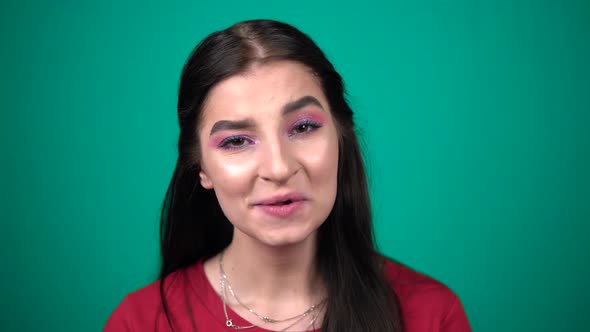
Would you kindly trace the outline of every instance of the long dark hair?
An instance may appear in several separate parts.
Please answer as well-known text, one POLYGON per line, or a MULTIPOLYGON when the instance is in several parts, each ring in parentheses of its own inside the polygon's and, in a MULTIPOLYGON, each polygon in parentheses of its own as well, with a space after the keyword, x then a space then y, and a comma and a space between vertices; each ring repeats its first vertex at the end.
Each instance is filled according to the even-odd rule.
POLYGON ((321 331, 331 332, 354 331, 389 332, 402 330, 400 310, 397 298, 384 278, 382 267, 383 259, 375 249, 369 197, 363 161, 354 129, 353 112, 346 101, 342 79, 317 45, 306 35, 288 24, 267 20, 252 20, 238 23, 226 29, 209 35, 193 51, 183 69, 179 88, 178 115, 180 129, 177 164, 163 203, 160 228, 162 263, 160 274, 160 295, 169 325, 173 329, 164 293, 164 282, 168 275, 201 259, 212 257, 231 243, 233 227, 224 215, 213 192, 202 188, 198 179, 200 157, 198 132, 203 103, 211 88, 228 77, 247 71, 253 64, 281 60, 295 61, 309 67, 319 79, 339 132, 339 156, 336 200, 332 211, 318 231, 317 266, 327 284, 328 303, 321 331))

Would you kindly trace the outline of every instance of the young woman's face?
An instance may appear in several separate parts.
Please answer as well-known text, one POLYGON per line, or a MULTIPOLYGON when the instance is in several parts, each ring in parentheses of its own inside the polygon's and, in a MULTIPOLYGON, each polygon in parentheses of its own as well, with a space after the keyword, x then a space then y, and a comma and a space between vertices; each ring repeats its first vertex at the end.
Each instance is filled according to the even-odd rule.
POLYGON ((204 105, 199 134, 202 153, 200 179, 202 187, 213 189, 224 213, 234 226, 235 237, 247 238, 271 246, 280 246, 298 243, 311 238, 332 210, 336 196, 338 157, 338 133, 326 99, 319 83, 307 67, 295 62, 280 61, 254 67, 244 74, 231 77, 216 85, 210 92, 204 105))

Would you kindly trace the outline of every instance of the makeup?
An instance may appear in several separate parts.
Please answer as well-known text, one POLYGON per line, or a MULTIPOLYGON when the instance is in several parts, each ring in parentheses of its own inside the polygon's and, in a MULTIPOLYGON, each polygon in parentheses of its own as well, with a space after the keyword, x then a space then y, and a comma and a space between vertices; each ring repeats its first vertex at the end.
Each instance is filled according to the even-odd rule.
POLYGON ((199 178, 204 189, 213 190, 223 212, 234 228, 235 241, 254 241, 273 246, 303 243, 309 239, 326 219, 333 208, 336 196, 339 154, 337 129, 321 86, 307 68, 297 63, 279 61, 250 68, 252 75, 237 75, 230 77, 216 85, 207 97, 208 105, 203 111, 199 134, 201 145, 199 178))
POLYGON ((229 134, 217 133, 210 138, 208 144, 211 148, 215 149, 230 150, 237 150, 242 149, 250 145, 256 144, 256 140, 247 135, 239 134, 229 134))
MULTIPOLYGON (((257 143, 255 140, 247 135, 238 134, 232 135, 223 135, 223 130, 229 130, 236 131, 234 123, 248 123, 248 130, 256 130, 255 124, 249 120, 245 120, 236 122, 228 121, 220 121, 215 124, 219 127, 211 133, 210 146, 213 148, 217 148, 225 150, 238 150, 257 143)), ((325 115, 321 114, 323 111, 315 110, 301 110, 297 115, 291 126, 287 127, 286 133, 289 138, 294 138, 306 135, 322 127, 325 120, 325 115)))
POLYGON ((314 131, 322 127, 325 120, 325 115, 321 114, 321 111, 302 111, 296 118, 292 125, 287 128, 287 135, 290 137, 296 136, 305 135, 314 131))

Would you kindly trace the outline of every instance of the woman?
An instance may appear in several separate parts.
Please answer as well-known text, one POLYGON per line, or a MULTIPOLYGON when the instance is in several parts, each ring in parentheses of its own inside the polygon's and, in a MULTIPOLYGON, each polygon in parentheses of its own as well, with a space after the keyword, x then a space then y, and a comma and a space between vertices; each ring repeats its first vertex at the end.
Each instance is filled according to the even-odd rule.
POLYGON ((242 22, 206 37, 192 53, 183 70, 179 91, 178 112, 180 127, 179 154, 173 177, 165 197, 161 220, 162 267, 159 281, 128 295, 109 318, 104 331, 227 331, 244 328, 252 332, 269 331, 470 331, 467 320, 458 298, 441 283, 384 258, 374 248, 369 200, 363 164, 354 129, 353 114, 345 99, 341 77, 311 39, 293 27, 276 21, 256 20, 242 22))

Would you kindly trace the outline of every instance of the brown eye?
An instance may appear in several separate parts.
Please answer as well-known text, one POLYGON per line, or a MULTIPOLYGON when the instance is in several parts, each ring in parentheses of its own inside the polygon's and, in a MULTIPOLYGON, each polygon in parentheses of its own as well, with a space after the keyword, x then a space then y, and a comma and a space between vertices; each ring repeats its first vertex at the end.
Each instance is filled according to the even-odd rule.
POLYGON ((317 129, 321 127, 321 125, 315 122, 309 120, 305 120, 291 127, 290 131, 289 132, 289 136, 292 136, 305 135, 312 132, 317 129))
POLYGON ((239 136, 233 136, 227 138, 223 140, 219 146, 220 148, 227 149, 239 149, 247 146, 253 142, 249 139, 245 137, 239 136))
POLYGON ((304 123, 299 125, 295 128, 294 127, 294 132, 297 134, 301 134, 309 131, 313 128, 308 124, 304 123))
POLYGON ((239 147, 245 144, 245 139, 241 138, 234 138, 228 142, 228 145, 231 145, 233 147, 239 147))

